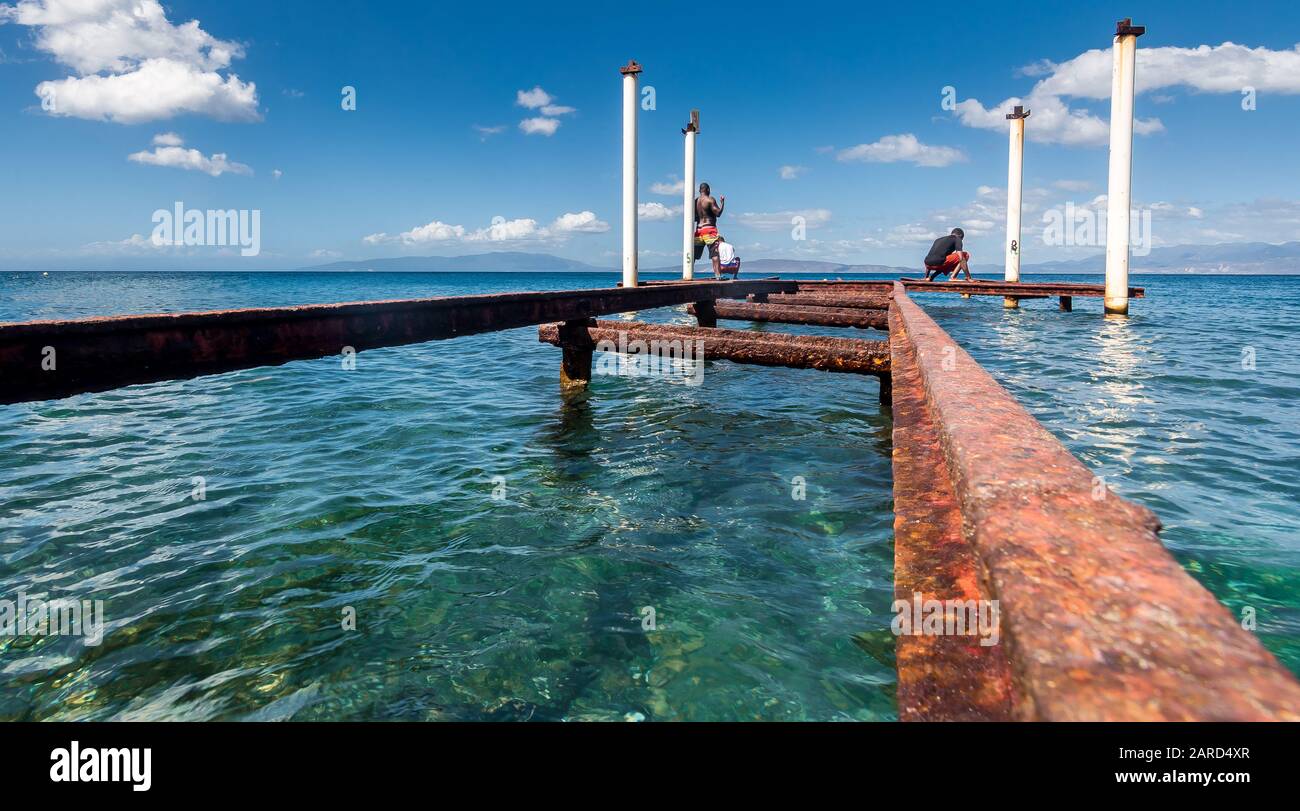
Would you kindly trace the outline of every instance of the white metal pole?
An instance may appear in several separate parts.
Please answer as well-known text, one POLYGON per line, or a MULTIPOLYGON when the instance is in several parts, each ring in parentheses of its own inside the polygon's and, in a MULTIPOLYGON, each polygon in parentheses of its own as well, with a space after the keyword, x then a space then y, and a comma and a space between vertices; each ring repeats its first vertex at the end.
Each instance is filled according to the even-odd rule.
POLYGON ((684 168, 683 177, 684 181, 683 202, 683 254, 682 279, 693 280, 694 254, 694 203, 696 168, 696 140, 699 129, 699 117, 698 110, 693 110, 690 121, 684 131, 684 168))
MULTIPOLYGON (((1007 217, 1005 265, 1005 281, 1014 283, 1020 281, 1023 168, 1023 159, 1025 120, 1031 113, 1018 105, 1006 117, 1010 122, 1009 148, 1007 217)), ((1006 296, 1004 300, 1004 308, 1018 308, 1018 297, 1006 296)))
POLYGON ((1130 18, 1118 22, 1114 40, 1110 128, 1109 178, 1108 189, 1106 271, 1104 309, 1107 314, 1128 314, 1128 276, 1130 228, 1132 150, 1136 47, 1136 38, 1145 32, 1145 27, 1133 26, 1130 18))
POLYGON ((623 246, 623 286, 628 288, 637 286, 638 256, 638 198, 637 143, 638 75, 643 69, 633 59, 619 70, 623 76, 623 246))

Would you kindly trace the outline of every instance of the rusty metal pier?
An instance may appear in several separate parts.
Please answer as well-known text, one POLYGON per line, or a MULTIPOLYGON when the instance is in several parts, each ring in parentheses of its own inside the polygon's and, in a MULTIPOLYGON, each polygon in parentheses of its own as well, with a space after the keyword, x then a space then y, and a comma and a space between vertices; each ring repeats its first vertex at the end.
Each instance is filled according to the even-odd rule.
POLYGON ((1076 298, 1105 296, 1102 285, 992 282, 758 280, 642 282, 640 286, 0 324, 0 404, 24 403, 141 384, 535 325, 541 342, 562 347, 561 382, 568 390, 587 387, 594 355, 625 339, 699 345, 704 359, 870 375, 880 379, 881 402, 893 412, 895 591, 900 600, 998 601, 1001 641, 986 647, 963 635, 900 635, 897 642, 899 716, 908 720, 1300 720, 1300 684, 1210 593, 1189 576, 1159 542, 1160 521, 1150 511, 1098 486, 1090 473, 911 298, 910 293, 944 293, 1029 299, 1057 297, 1066 311, 1076 298), (717 328, 719 319, 846 328, 874 340, 717 328), (600 316, 686 305, 697 326, 602 320, 600 316))

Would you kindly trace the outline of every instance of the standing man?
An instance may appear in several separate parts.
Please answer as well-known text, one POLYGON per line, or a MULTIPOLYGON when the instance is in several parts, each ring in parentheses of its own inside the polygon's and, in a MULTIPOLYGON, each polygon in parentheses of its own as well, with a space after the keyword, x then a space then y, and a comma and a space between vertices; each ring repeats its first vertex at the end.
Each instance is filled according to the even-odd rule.
POLYGON ((964 231, 960 228, 954 228, 949 235, 936 239, 924 260, 926 271, 925 280, 929 281, 941 273, 950 273, 950 281, 956 279, 959 272, 964 272, 968 282, 972 279, 968 266, 970 254, 963 250, 964 231))
POLYGON ((709 183, 700 183, 699 194, 694 203, 695 234, 694 245, 694 257, 696 261, 700 259, 706 246, 708 247, 715 278, 722 278, 721 265, 718 250, 718 239, 717 218, 721 216, 725 207, 725 195, 718 202, 712 198, 709 183))

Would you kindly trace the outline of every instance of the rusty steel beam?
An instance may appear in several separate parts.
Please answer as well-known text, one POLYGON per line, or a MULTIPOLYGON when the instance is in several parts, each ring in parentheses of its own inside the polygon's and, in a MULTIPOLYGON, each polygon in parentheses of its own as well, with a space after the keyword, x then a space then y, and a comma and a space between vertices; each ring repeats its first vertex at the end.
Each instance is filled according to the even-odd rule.
MULTIPOLYGON (((1159 520, 1147 509, 1119 497, 1105 487, 906 295, 901 282, 894 295, 892 340, 910 349, 920 375, 926 404, 961 518, 962 534, 979 560, 987 593, 999 601, 1002 640, 1014 675, 1015 717, 1027 720, 1129 721, 1300 720, 1300 683, 1204 588, 1191 577, 1159 542, 1159 520)), ((919 453, 904 435, 896 454, 919 453)))
MULTIPOLYGON (((962 534, 962 516, 926 400, 923 379, 905 330, 895 323, 890 332, 893 432, 894 554, 895 599, 910 605, 918 593, 926 600, 988 600, 992 598, 983 582, 978 557, 962 534)), ((903 635, 898 636, 896 645, 898 714, 903 721, 987 721, 1012 720, 1017 699, 1005 645, 980 645, 978 639, 965 635, 903 635)), ((896 307, 890 313, 891 320, 898 321, 896 307)))
MULTIPOLYGON (((975 295, 1010 296, 1026 298, 1061 296, 1090 297, 1105 297, 1105 285, 1066 283, 1003 282, 983 280, 938 282, 915 279, 902 279, 902 283, 909 292, 942 292, 975 295)), ((1144 298, 1144 288, 1129 287, 1129 298, 1144 298)))
MULTIPOLYGON (((667 342, 678 341, 701 342, 705 359, 718 359, 749 364, 884 376, 890 374, 890 354, 887 342, 778 333, 764 333, 736 330, 602 320, 587 328, 597 351, 608 351, 636 340, 667 342)), ((558 323, 539 326, 539 342, 563 346, 558 323)))
MULTIPOLYGON (((717 319, 824 326, 888 329, 886 311, 859 308, 796 306, 775 304, 741 303, 725 300, 720 300, 713 304, 717 319)), ((696 307, 688 305, 688 312, 695 313, 696 307)))
POLYGON ((800 306, 832 307, 888 310, 890 296, 885 296, 849 293, 843 294, 828 292, 824 294, 808 294, 804 293, 786 294, 751 294, 747 299, 752 302, 800 306))
POLYGON ((179 379, 339 354, 347 347, 359 351, 622 312, 677 305, 729 295, 793 291, 794 282, 750 280, 742 281, 710 281, 640 288, 613 288, 348 303, 0 324, 0 404, 51 399, 139 383, 179 379))
POLYGON ((820 295, 833 290, 839 292, 853 292, 861 294, 891 296, 895 284, 890 280, 847 280, 839 279, 805 280, 797 280, 798 292, 806 292, 820 295))

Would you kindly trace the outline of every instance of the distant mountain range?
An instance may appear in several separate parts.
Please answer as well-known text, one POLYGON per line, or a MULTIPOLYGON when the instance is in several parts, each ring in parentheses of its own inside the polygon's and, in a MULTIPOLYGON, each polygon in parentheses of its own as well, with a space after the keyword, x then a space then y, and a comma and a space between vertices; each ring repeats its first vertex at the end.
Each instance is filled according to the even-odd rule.
POLYGON ((445 257, 433 256, 416 256, 383 258, 355 261, 342 261, 302 268, 299 270, 320 271, 421 271, 426 272, 507 271, 526 271, 549 272, 564 271, 587 272, 609 272, 612 268, 603 268, 577 261, 546 254, 518 252, 493 252, 489 253, 445 257))
MULTIPOLYGON (((1255 274, 1300 273, 1300 242, 1294 241, 1280 244, 1258 243, 1225 243, 1213 245, 1184 245, 1152 249, 1148 256, 1130 256, 1130 269, 1136 273, 1200 273, 1255 274)), ((1085 259, 1032 264, 1022 267, 1023 272, 1051 274, 1076 273, 1104 273, 1106 256, 1102 253, 1085 259)))
MULTIPOLYGON (((1185 245, 1153 249, 1148 256, 1131 256, 1130 267, 1134 273, 1210 273, 1243 274, 1300 273, 1300 241, 1280 244, 1258 243, 1228 243, 1213 245, 1185 245)), ((343 261, 301 268, 308 271, 411 271, 474 272, 613 272, 617 268, 597 266, 547 254, 519 252, 495 252, 458 256, 395 257, 355 261, 343 261)), ((783 259, 745 260, 743 267, 747 276, 804 273, 827 275, 867 273, 898 274, 917 274, 921 267, 903 267, 867 264, 845 264, 822 261, 783 259)), ((1021 272, 1047 274, 1099 274, 1105 270, 1104 252, 1084 259, 1028 264, 1023 267, 1021 272)), ((640 268, 642 273, 677 273, 678 265, 640 268)), ((979 273, 994 264, 1000 272, 1001 258, 989 263, 980 262, 977 256, 972 270, 979 273)), ((700 262, 697 272, 708 274, 708 262, 700 262)))
MULTIPOLYGON (((519 252, 495 252, 457 256, 396 257, 354 261, 342 261, 301 268, 305 271, 369 271, 382 272, 403 271, 442 272, 489 271, 512 272, 617 272, 617 267, 602 267, 546 254, 519 252)), ((743 262, 747 274, 811 273, 826 274, 861 273, 900 273, 909 269, 880 265, 852 265, 821 261, 773 259, 756 259, 743 262)), ((678 273, 680 266, 640 267, 640 273, 678 273)), ((708 261, 702 261, 696 266, 699 272, 708 274, 708 261)))
MULTIPOLYGON (((1300 274, 1300 241, 1280 244, 1256 243, 1228 243, 1212 245, 1184 245, 1153 249, 1148 256, 1131 256, 1131 267, 1134 273, 1267 274, 1300 274)), ((401 271, 410 272, 618 272, 615 263, 604 267, 548 254, 513 251, 451 256, 408 256, 333 262, 298 269, 313 272, 401 271)), ((285 269, 280 262, 249 266, 246 260, 216 259, 205 256, 117 255, 71 260, 54 256, 16 260, 0 259, 0 271, 122 271, 275 271, 285 269)), ((828 277, 850 274, 918 275, 921 271, 920 262, 908 267, 867 264, 847 264, 822 261, 772 258, 744 260, 744 277, 799 273, 828 277)), ((1021 271, 1032 274, 1103 274, 1105 253, 1099 250, 1095 255, 1073 260, 1025 264, 1021 271)), ((1001 276, 1002 256, 976 255, 973 264, 974 273, 985 276, 1001 276)), ((676 276, 681 270, 677 264, 641 268, 642 273, 676 276)), ((697 275, 709 276, 708 261, 697 263, 697 275)))

